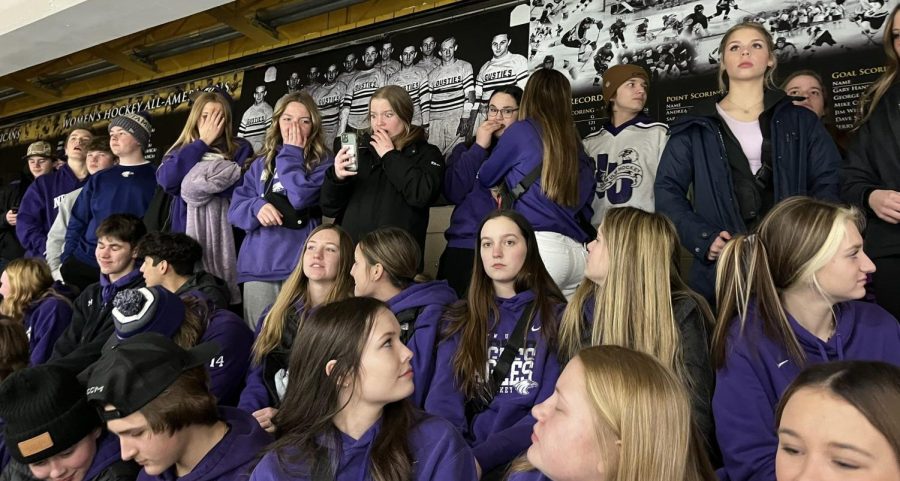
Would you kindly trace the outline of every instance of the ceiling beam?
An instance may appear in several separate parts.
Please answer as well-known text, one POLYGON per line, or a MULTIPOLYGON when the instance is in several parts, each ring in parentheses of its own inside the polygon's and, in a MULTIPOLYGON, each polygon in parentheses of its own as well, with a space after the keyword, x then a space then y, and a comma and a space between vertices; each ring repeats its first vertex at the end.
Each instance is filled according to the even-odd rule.
POLYGON ((19 78, 12 75, 0 77, 0 85, 12 88, 41 100, 51 101, 60 99, 60 92, 37 85, 25 79, 19 78))
POLYGON ((221 6, 205 12, 220 22, 225 24, 249 38, 261 44, 270 44, 279 41, 277 31, 271 29, 260 23, 252 21, 228 6, 221 6))
POLYGON ((142 77, 153 77, 159 73, 158 68, 154 65, 137 60, 123 53, 111 48, 105 44, 101 44, 91 49, 91 52, 97 56, 128 71, 136 74, 142 77))

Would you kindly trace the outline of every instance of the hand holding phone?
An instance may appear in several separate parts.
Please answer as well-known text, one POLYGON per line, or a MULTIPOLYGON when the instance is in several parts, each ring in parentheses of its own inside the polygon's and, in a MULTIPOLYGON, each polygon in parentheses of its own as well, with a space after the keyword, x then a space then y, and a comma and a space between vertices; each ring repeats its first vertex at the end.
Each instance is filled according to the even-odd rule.
POLYGON ((341 134, 341 145, 342 149, 346 148, 352 162, 346 164, 345 169, 351 172, 357 172, 358 168, 357 157, 358 152, 357 143, 357 135, 351 132, 341 134))
POLYGON ((334 171, 336 176, 339 180, 343 180, 348 177, 356 175, 358 168, 358 161, 356 156, 358 149, 355 143, 356 138, 356 134, 350 133, 346 133, 340 135, 341 147, 334 158, 334 171))

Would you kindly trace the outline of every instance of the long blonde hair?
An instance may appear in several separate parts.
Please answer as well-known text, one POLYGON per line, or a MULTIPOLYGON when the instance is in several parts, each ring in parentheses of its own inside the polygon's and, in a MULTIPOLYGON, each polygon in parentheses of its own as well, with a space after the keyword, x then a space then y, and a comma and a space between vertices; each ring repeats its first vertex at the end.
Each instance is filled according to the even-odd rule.
POLYGON ((784 291, 796 285, 811 284, 827 299, 816 278, 816 273, 833 259, 847 233, 847 222, 854 223, 862 233, 865 219, 857 209, 807 197, 795 196, 780 202, 765 216, 753 235, 736 235, 725 246, 717 263, 716 282, 716 298, 719 309, 713 338, 712 355, 716 369, 725 366, 726 344, 731 325, 738 322, 743 333, 752 301, 764 334, 785 349, 791 360, 801 366, 805 363, 805 356, 789 323, 786 309, 781 298, 784 291))
POLYGON ((629 207, 610 209, 600 226, 608 250, 609 270, 606 282, 600 285, 588 279, 583 280, 565 311, 560 331, 560 351, 567 359, 572 357, 582 348, 585 321, 591 322, 590 345, 609 344, 622 346, 652 355, 664 365, 678 374, 688 387, 693 385, 684 363, 681 337, 673 307, 674 300, 683 296, 695 302, 708 323, 712 322, 712 314, 705 300, 685 286, 678 272, 679 240, 673 223, 663 215, 629 207), (593 302, 593 319, 584 320, 584 305, 593 302))
POLYGON ((552 69, 539 69, 528 79, 519 108, 519 120, 532 119, 539 125, 543 149, 542 157, 541 188, 548 199, 563 206, 575 207, 579 201, 578 178, 579 153, 582 149, 580 137, 575 126, 571 104, 572 100, 571 85, 561 73, 552 69))
MULTIPOLYGON (((586 391, 594 415, 592 420, 601 448, 601 456, 617 452, 619 456, 599 460, 611 470, 609 479, 616 481, 714 481, 716 477, 693 426, 690 400, 684 386, 676 376, 650 355, 618 346, 593 346, 580 351, 577 358, 584 366, 586 391), (621 443, 617 449, 606 445, 610 437, 621 443)), ((514 471, 534 469, 520 460, 512 466, 514 471)))
POLYGON ((309 280, 303 270, 303 257, 310 239, 320 232, 326 230, 333 230, 338 233, 339 240, 340 259, 336 278, 323 303, 326 304, 353 296, 353 282, 350 273, 354 256, 352 239, 345 230, 334 224, 321 224, 310 233, 303 245, 297 265, 284 283, 270 310, 262 321, 262 328, 252 348, 253 362, 258 365, 266 355, 276 348, 281 342, 285 326, 291 316, 299 314, 301 321, 308 316, 313 306, 308 289, 309 280), (301 313, 296 313, 296 306, 299 302, 303 308, 301 313))
POLYGON ((240 145, 235 141, 232 126, 233 125, 231 103, 223 94, 213 91, 208 91, 200 94, 194 99, 192 107, 181 133, 172 146, 166 153, 166 155, 200 138, 199 125, 203 109, 208 103, 217 103, 222 106, 224 119, 224 126, 222 135, 209 148, 222 154, 230 159, 233 159, 240 145))
POLYGON ((775 44, 771 35, 762 24, 755 22, 743 22, 729 28, 723 36, 719 45, 719 65, 717 78, 719 89, 723 92, 727 92, 729 87, 728 75, 725 69, 724 58, 727 43, 734 32, 744 29, 751 29, 762 35, 766 43, 770 59, 773 63, 772 67, 767 67, 764 78, 764 88, 775 89, 777 88, 774 81, 777 64, 777 57, 775 54, 775 44))
POLYGON ((49 266, 43 259, 35 258, 19 258, 10 262, 5 269, 10 286, 9 293, 0 303, 0 313, 20 322, 23 320, 26 310, 32 302, 50 297, 55 297, 70 303, 68 299, 58 293, 52 288, 53 280, 49 266))
POLYGON ((309 94, 304 91, 299 91, 284 95, 275 104, 271 124, 267 130, 262 149, 257 158, 261 158, 265 162, 264 173, 264 179, 268 179, 273 175, 275 167, 274 162, 278 149, 283 143, 279 122, 287 107, 292 102, 298 102, 306 108, 310 116, 311 126, 311 131, 303 150, 306 171, 309 172, 319 165, 327 157, 329 152, 325 144, 321 115, 315 102, 309 94))
POLYGON ((859 103, 858 119, 856 124, 854 130, 860 127, 868 121, 880 100, 885 93, 893 84, 897 77, 898 68, 900 68, 900 60, 893 46, 893 23, 900 10, 900 3, 893 8, 884 27, 883 40, 883 48, 887 60, 885 72, 874 82, 869 87, 860 98, 859 103))

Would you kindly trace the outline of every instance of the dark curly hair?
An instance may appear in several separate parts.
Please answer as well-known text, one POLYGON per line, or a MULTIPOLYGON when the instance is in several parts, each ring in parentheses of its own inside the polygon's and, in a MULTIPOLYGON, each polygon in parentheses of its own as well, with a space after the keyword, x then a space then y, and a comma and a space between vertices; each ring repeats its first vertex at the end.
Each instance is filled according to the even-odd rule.
POLYGON ((139 258, 150 257, 153 261, 154 266, 165 260, 179 276, 187 276, 193 273, 196 263, 202 259, 202 248, 196 240, 184 233, 152 232, 143 237, 137 248, 137 254, 139 258))

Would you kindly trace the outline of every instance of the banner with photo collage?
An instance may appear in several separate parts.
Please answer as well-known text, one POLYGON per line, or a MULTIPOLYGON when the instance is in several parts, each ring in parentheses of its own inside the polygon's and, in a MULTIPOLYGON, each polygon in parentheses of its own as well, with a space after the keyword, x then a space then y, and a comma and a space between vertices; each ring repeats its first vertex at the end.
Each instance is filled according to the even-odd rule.
POLYGON ((580 131, 585 134, 599 129, 602 115, 601 85, 603 72, 612 65, 627 63, 639 64, 650 73, 651 85, 647 106, 650 116, 668 123, 701 101, 718 94, 719 43, 727 30, 738 23, 752 21, 762 24, 775 38, 778 62, 776 82, 798 69, 811 69, 819 73, 825 82, 826 104, 831 108, 825 119, 841 130, 850 129, 854 123, 858 97, 883 71, 884 57, 881 41, 886 18, 896 1, 890 0, 675 0, 530 0, 530 65, 535 68, 546 63, 567 74, 573 81, 574 107, 580 131))

